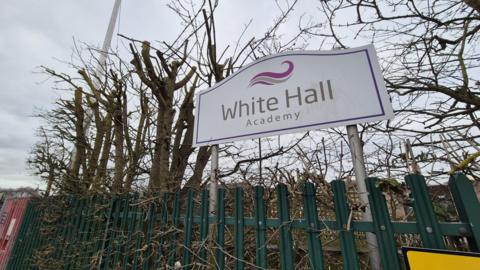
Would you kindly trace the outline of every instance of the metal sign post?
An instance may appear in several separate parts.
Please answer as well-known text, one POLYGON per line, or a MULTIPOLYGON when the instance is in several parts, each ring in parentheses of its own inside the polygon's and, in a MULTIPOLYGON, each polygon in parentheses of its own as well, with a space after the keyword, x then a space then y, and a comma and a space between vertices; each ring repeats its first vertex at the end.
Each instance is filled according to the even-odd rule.
MULTIPOLYGON (((372 216, 369 204, 368 197, 368 193, 366 187, 365 181, 366 177, 366 173, 363 149, 361 140, 359 136, 358 131, 357 125, 347 125, 347 132, 350 148, 356 181, 357 188, 360 196, 361 203, 366 206, 365 211, 363 215, 363 221, 372 221, 372 216)), ((380 258, 378 249, 377 240, 375 234, 368 232, 366 234, 366 238, 371 265, 371 269, 380 269, 380 258)))
POLYGON ((218 166, 219 157, 218 156, 218 145, 217 144, 211 146, 211 169, 209 187, 209 211, 210 215, 215 215, 216 212, 217 198, 218 166))
MULTIPOLYGON (((208 218, 217 216, 217 210, 216 212, 217 204, 218 174, 219 148, 218 144, 216 144, 211 146, 211 169, 209 183, 208 187, 209 191, 209 211, 208 218)), ((214 250, 217 245, 215 241, 215 237, 217 228, 217 224, 214 222, 209 224, 208 239, 208 245, 210 249, 208 259, 209 263, 216 264, 215 261, 214 255, 216 252, 214 250)))

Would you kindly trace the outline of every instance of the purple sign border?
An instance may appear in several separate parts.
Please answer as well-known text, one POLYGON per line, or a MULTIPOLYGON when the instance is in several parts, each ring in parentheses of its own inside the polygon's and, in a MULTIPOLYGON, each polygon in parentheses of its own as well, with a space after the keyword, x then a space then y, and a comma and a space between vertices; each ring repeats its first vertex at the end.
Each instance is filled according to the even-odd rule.
POLYGON ((384 108, 381 99, 377 82, 375 78, 368 48, 364 48, 357 51, 343 52, 339 51, 335 53, 310 54, 306 53, 299 53, 283 54, 276 56, 271 57, 255 62, 240 70, 213 87, 206 91, 202 92, 198 95, 198 115, 194 116, 196 117, 197 127, 195 139, 197 144, 201 144, 219 140, 223 140, 239 138, 249 136, 281 131, 290 130, 314 126, 324 125, 328 124, 345 122, 355 120, 376 117, 385 115, 384 108), (199 120, 201 100, 201 96, 210 92, 216 89, 229 81, 239 74, 248 69, 256 65, 265 61, 280 57, 283 57, 291 55, 298 56, 306 55, 309 56, 326 56, 345 55, 350 54, 361 53, 364 52, 368 61, 371 75, 373 80, 378 101, 380 106, 381 112, 380 114, 369 115, 365 116, 350 118, 332 121, 322 122, 312 124, 296 126, 287 128, 277 129, 259 132, 250 133, 234 136, 213 139, 202 141, 198 141, 199 127, 199 120))

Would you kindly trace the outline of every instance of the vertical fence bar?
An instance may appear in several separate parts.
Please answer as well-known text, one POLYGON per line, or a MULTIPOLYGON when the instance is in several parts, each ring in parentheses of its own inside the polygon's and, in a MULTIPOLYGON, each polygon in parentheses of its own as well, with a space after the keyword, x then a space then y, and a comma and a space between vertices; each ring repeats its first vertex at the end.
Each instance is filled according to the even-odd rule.
POLYGON ((234 217, 235 221, 234 227, 235 235, 235 245, 234 249, 235 263, 235 269, 240 270, 244 270, 244 198, 243 189, 240 187, 235 187, 235 213, 234 217))
MULTIPOLYGON (((45 248, 45 244, 47 237, 48 231, 47 233, 48 226, 48 222, 46 218, 50 215, 50 210, 49 208, 45 206, 45 201, 43 201, 41 218, 41 228, 38 235, 38 240, 36 241, 37 245, 37 252, 40 252, 40 254, 43 254, 45 248)), ((78 229, 75 235, 76 238, 78 234, 78 229)), ((77 224, 77 229, 79 225, 80 224, 77 224)), ((81 222, 81 218, 80 216, 80 220, 81 222)))
POLYGON ((169 194, 165 192, 166 193, 163 193, 161 202, 160 207, 160 214, 159 233, 159 237, 158 241, 159 245, 157 248, 156 254, 155 263, 154 265, 155 269, 161 268, 162 258, 164 255, 163 248, 164 250, 164 244, 165 236, 164 236, 168 219, 168 200, 169 194))
MULTIPOLYGON (((59 206, 61 210, 61 205, 59 205, 59 201, 54 198, 50 197, 48 197, 43 199, 48 200, 50 205, 55 205, 55 207, 51 207, 51 216, 55 216, 55 217, 50 224, 51 228, 48 239, 46 245, 47 249, 53 249, 48 252, 47 253, 46 257, 48 257, 50 262, 49 264, 54 266, 57 262, 54 256, 55 254, 55 245, 58 238, 60 225, 62 221, 61 219, 57 217, 59 209, 59 206)), ((83 258, 83 244, 82 247, 79 252, 80 260, 83 258)), ((80 239, 81 242, 84 239, 80 239)), ((83 233, 81 236, 84 237, 83 233)))
MULTIPOLYGON (((201 244, 199 250, 199 261, 202 265, 206 265, 207 263, 207 251, 206 247, 208 239, 209 217, 209 190, 205 189, 203 190, 202 191, 201 203, 200 224, 200 238, 201 244)), ((203 269, 203 267, 200 268, 203 269)))
POLYGON ((77 235, 76 241, 78 248, 76 252, 78 255, 73 265, 75 270, 76 269, 82 269, 83 265, 82 264, 84 255, 84 242, 86 231, 86 229, 88 225, 88 218, 90 207, 91 197, 90 197, 83 199, 83 204, 84 206, 79 214, 81 219, 81 221, 77 235))
POLYGON ((111 254, 110 255, 107 251, 107 254, 105 254, 105 250, 109 248, 105 246, 108 244, 106 243, 110 242, 111 234, 110 226, 111 224, 112 214, 118 197, 115 195, 113 198, 109 199, 107 197, 108 205, 107 212, 106 212, 104 225, 102 228, 103 232, 102 233, 102 237, 99 254, 98 258, 99 260, 97 267, 98 270, 102 269, 102 264, 104 267, 103 269, 107 269, 109 264, 105 264, 105 262, 104 257, 109 258, 111 254))
POLYGON ((351 227, 351 223, 352 213, 348 204, 346 187, 344 182, 340 180, 335 180, 331 182, 331 186, 334 197, 334 205, 336 218, 337 228, 339 232, 340 244, 341 244, 342 254, 344 265, 344 269, 355 270, 360 269, 359 264, 355 242, 353 228, 351 227))
POLYGON ((263 269, 267 269, 267 261, 266 238, 266 212, 264 198, 264 188, 260 186, 255 186, 254 190, 255 194, 254 200, 255 214, 255 226, 256 248, 256 264, 257 268, 263 269))
POLYGON ((128 269, 129 260, 130 254, 131 245, 130 245, 132 238, 132 234, 135 227, 135 223, 137 222, 138 198, 138 194, 134 193, 131 203, 132 205, 133 203, 133 207, 129 207, 129 211, 128 217, 129 215, 128 227, 127 240, 124 245, 124 252, 123 257, 122 268, 123 270, 128 269))
MULTIPOLYGON (((43 217, 45 214, 45 210, 43 206, 39 205, 37 209, 38 209, 37 218, 37 222, 35 235, 33 239, 32 251, 30 259, 32 259, 32 262, 36 263, 34 264, 30 264, 30 267, 34 268, 38 262, 38 260, 33 260, 35 257, 38 258, 38 252, 40 251, 41 245, 42 230, 44 227, 43 217)), ((72 228, 76 229, 76 221, 74 227, 72 228)), ((38 203, 41 204, 41 202, 38 203)), ((74 235, 74 233, 71 234, 74 235)))
POLYGON ((80 222, 77 229, 76 236, 74 241, 76 245, 75 252, 75 257, 72 264, 73 269, 82 269, 82 261, 84 256, 84 245, 83 240, 85 236, 85 231, 88 222, 87 217, 89 213, 90 204, 90 198, 83 198, 82 201, 82 207, 81 211, 76 213, 80 218, 80 222))
POLYGON ((434 210, 432 202, 430 197, 428 191, 424 177, 421 175, 412 174, 405 177, 406 182, 411 190, 411 194, 413 198, 413 205, 417 222, 418 229, 420 233, 424 247, 439 249, 445 249, 443 238, 434 210))
POLYGON ((317 206, 316 201, 315 194, 315 189, 313 183, 307 182, 304 186, 303 196, 304 202, 304 215, 307 226, 306 233, 307 231, 308 247, 310 268, 316 270, 323 270, 323 255, 322 248, 320 240, 320 235, 317 206))
POLYGON ((294 269, 293 256, 293 246, 292 235, 290 230, 291 224, 289 209, 288 195, 287 186, 282 184, 277 186, 277 193, 278 207, 280 223, 279 232, 280 230, 280 251, 281 269, 288 270, 294 269))
POLYGON ((192 239, 193 217, 193 199, 194 193, 190 188, 187 193, 187 207, 184 219, 184 236, 182 266, 183 269, 191 269, 191 261, 192 253, 191 248, 192 239))
POLYGON ((67 197, 63 200, 65 204, 62 210, 64 211, 61 214, 61 220, 59 224, 59 233, 56 240, 54 256, 53 256, 55 260, 62 260, 61 256, 65 243, 66 232, 68 224, 67 221, 68 220, 65 214, 65 212, 67 212, 68 207, 71 205, 72 197, 67 197))
POLYGON ((110 268, 110 262, 111 262, 117 237, 117 231, 118 221, 120 214, 120 212, 121 198, 114 196, 112 199, 112 208, 113 212, 111 213, 110 217, 107 217, 108 221, 106 222, 109 222, 113 215, 113 220, 112 224, 109 229, 108 227, 108 232, 106 235, 108 244, 106 248, 106 251, 104 263, 106 269, 110 268))
POLYGON ((105 226, 106 220, 102 219, 105 217, 105 209, 109 209, 111 207, 106 207, 106 205, 110 205, 110 201, 104 196, 102 196, 97 205, 96 217, 97 217, 96 221, 94 237, 95 237, 95 247, 93 250, 92 260, 91 262, 93 269, 95 265, 98 270, 101 264, 103 255, 103 246, 105 234, 105 226))
MULTIPOLYGON (((88 198, 88 204, 85 215, 85 226, 83 230, 83 234, 81 240, 82 245, 81 243, 80 257, 79 264, 80 264, 79 269, 89 269, 89 263, 88 258, 89 250, 88 245, 89 247, 89 239, 93 216, 92 211, 93 213, 93 208, 92 206, 96 197, 92 196, 88 198)), ((63 224, 63 218, 61 224, 63 224)))
POLYGON ((144 224, 146 213, 140 209, 140 211, 133 214, 138 215, 138 221, 136 222, 135 243, 135 247, 132 265, 132 269, 138 269, 139 267, 139 262, 140 250, 142 242, 144 238, 144 224))
POLYGON ((154 262, 155 261, 151 259, 153 253, 152 240, 153 227, 156 221, 156 201, 157 195, 153 193, 153 198, 148 210, 148 218, 147 233, 146 237, 145 244, 147 248, 144 254, 142 265, 142 270, 148 270, 150 267, 154 262))
POLYGON ((96 238, 95 240, 96 232, 96 215, 97 211, 96 210, 96 206, 101 199, 100 196, 97 195, 93 196, 92 201, 90 205, 90 218, 89 233, 86 240, 88 243, 85 247, 86 251, 85 256, 85 264, 87 265, 87 269, 90 269, 91 259, 92 261, 92 255, 94 254, 95 250, 96 238))
POLYGON ((40 218, 41 213, 38 200, 35 200, 34 211, 32 219, 32 225, 27 235, 28 239, 26 247, 26 251, 24 255, 24 259, 22 260, 18 269, 28 269, 33 268, 33 260, 32 260, 35 250, 37 246, 38 236, 40 231, 41 221, 40 223, 41 216, 40 218))
POLYGON ((90 211, 88 219, 89 219, 87 231, 87 235, 85 239, 85 247, 84 245, 85 253, 85 257, 83 258, 85 266, 84 270, 85 269, 90 269, 90 267, 92 256, 95 251, 95 241, 96 219, 95 221, 96 213, 96 209, 95 207, 100 199, 98 195, 94 195, 93 197, 92 195, 92 200, 90 201, 90 205, 89 207, 90 211))
POLYGON ((75 197, 72 196, 72 200, 73 208, 69 208, 69 222, 66 223, 67 225, 66 237, 65 242, 64 248, 62 251, 62 256, 64 263, 64 269, 69 269, 72 253, 72 248, 73 236, 75 228, 74 228, 76 223, 77 215, 76 215, 81 207, 80 200, 75 197))
POLYGON ((79 244, 79 239, 81 239, 82 230, 84 226, 85 221, 84 218, 84 214, 88 206, 87 204, 88 202, 86 198, 82 198, 80 201, 81 207, 75 214, 77 218, 77 220, 74 226, 73 239, 72 244, 74 245, 71 256, 72 261, 71 262, 69 266, 69 269, 75 269, 77 268, 77 264, 80 257, 80 251, 82 246, 83 245, 79 244))
POLYGON ((33 209, 32 219, 32 223, 27 233, 28 241, 27 241, 23 260, 21 261, 20 266, 18 269, 27 269, 33 267, 32 263, 33 263, 32 256, 34 252, 35 244, 35 239, 39 232, 40 222, 39 224, 40 214, 39 205, 39 200, 35 200, 35 203, 33 209))
POLYGON ((219 187, 217 194, 218 201, 217 202, 217 218, 216 222, 217 224, 216 247, 215 252, 216 268, 214 269, 222 270, 224 269, 225 263, 224 245, 225 243, 225 189, 219 187))
MULTIPOLYGON (((87 208, 88 210, 87 217, 88 220, 85 229, 85 234, 84 243, 81 248, 82 253, 83 257, 80 261, 80 263, 83 267, 83 269, 90 269, 91 261, 92 256, 95 251, 96 243, 95 235, 96 231, 96 222, 95 218, 97 213, 96 208, 97 203, 102 199, 97 196, 90 197, 87 208)), ((66 242, 65 241, 66 231, 65 233, 66 228, 65 228, 68 222, 64 222, 63 234, 62 241, 66 242)), ((62 248, 63 244, 58 248, 62 248)), ((67 220, 64 215, 64 220, 67 220)), ((82 269, 82 267, 79 268, 82 269)))
POLYGON ((121 200, 121 216, 120 220, 119 231, 116 236, 114 241, 116 242, 115 247, 113 253, 114 251, 113 267, 118 268, 119 266, 120 257, 122 248, 123 238, 124 233, 128 218, 129 212, 129 195, 125 195, 121 200))
POLYGON ((401 270, 401 268, 396 245, 393 228, 390 218, 386 202, 384 197, 380 190, 376 186, 379 180, 376 178, 367 178, 366 181, 368 196, 372 213, 374 228, 377 239, 381 261, 383 269, 396 270, 401 270))
POLYGON ((463 174, 458 174, 450 177, 448 184, 454 201, 459 215, 460 221, 469 224, 470 229, 472 236, 467 238, 469 246, 471 251, 478 252, 480 251, 480 205, 472 185, 468 178, 463 174))
POLYGON ((171 235, 169 248, 169 252, 170 252, 168 260, 168 265, 173 268, 176 260, 176 245, 178 238, 178 234, 180 218, 180 205, 179 198, 180 194, 177 190, 174 195, 173 209, 172 220, 172 224, 174 232, 171 235))
POLYGON ((103 229, 102 219, 104 207, 103 206, 105 203, 105 197, 103 196, 99 196, 96 201, 94 205, 94 210, 95 208, 94 215, 95 217, 93 221, 93 229, 92 236, 93 244, 91 249, 90 254, 91 259, 90 264, 94 265, 98 264, 99 257, 100 253, 100 248, 102 245, 102 227, 103 229))

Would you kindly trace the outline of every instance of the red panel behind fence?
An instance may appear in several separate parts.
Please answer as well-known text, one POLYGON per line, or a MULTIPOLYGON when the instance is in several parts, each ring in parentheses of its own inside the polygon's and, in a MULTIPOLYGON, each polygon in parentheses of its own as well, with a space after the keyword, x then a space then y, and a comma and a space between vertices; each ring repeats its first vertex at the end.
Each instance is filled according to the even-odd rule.
POLYGON ((18 198, 8 198, 4 203, 0 212, 0 270, 4 270, 6 267, 12 251, 15 241, 17 235, 21 225, 28 202, 30 198, 26 197, 22 197, 18 198))

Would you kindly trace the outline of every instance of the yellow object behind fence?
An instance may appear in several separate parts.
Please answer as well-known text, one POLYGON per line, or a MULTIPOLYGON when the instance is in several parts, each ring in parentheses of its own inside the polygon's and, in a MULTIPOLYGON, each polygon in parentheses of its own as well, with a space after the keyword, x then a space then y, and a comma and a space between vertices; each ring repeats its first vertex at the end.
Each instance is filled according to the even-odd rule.
POLYGON ((443 250, 416 248, 402 248, 406 261, 407 269, 412 270, 480 270, 480 253, 462 252, 443 250))

